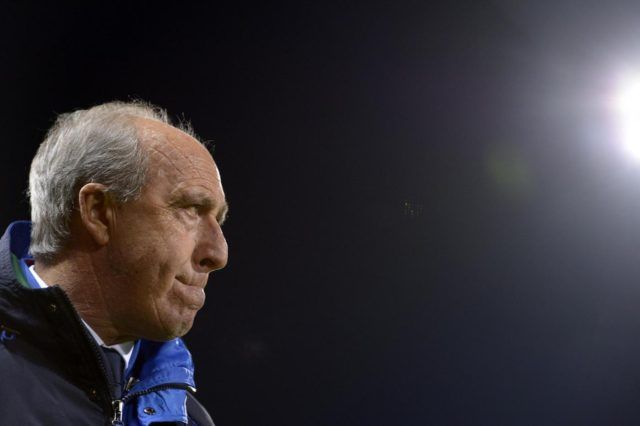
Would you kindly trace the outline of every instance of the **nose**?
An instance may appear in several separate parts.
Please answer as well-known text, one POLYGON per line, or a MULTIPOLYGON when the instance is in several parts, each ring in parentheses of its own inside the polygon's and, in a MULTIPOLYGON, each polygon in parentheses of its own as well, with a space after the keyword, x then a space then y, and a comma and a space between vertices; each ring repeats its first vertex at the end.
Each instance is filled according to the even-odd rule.
POLYGON ((228 246, 222 230, 216 218, 207 216, 201 220, 198 230, 197 240, 193 255, 193 261, 195 270, 199 272, 208 273, 225 267, 228 259, 228 246))

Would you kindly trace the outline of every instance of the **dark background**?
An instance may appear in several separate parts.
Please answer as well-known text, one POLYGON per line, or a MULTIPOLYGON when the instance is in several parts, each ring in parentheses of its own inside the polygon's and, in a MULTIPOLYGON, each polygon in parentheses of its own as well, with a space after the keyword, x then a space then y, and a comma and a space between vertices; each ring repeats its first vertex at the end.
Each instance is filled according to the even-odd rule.
POLYGON ((187 340, 196 361, 199 395, 219 426, 298 425, 628 425, 640 423, 640 163, 622 151, 611 102, 619 72, 640 67, 640 5, 634 1, 459 1, 236 3, 75 3, 2 1, 0 15, 0 135, 2 226, 29 215, 25 192, 29 162, 55 114, 115 99, 143 98, 189 119, 203 139, 212 140, 231 208, 225 231, 230 245, 230 265, 211 277, 207 302, 187 340))

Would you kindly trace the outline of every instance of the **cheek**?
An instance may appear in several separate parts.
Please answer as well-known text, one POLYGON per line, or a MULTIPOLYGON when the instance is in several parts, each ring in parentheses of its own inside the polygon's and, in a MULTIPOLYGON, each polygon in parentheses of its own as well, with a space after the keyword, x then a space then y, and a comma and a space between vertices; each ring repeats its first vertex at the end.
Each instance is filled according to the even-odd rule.
POLYGON ((178 220, 170 214, 151 217, 147 221, 140 223, 115 244, 119 248, 111 263, 126 275, 130 285, 135 285, 140 294, 152 295, 169 298, 176 276, 185 275, 189 277, 192 270, 190 265, 195 242, 195 227, 190 227, 188 223, 178 220))

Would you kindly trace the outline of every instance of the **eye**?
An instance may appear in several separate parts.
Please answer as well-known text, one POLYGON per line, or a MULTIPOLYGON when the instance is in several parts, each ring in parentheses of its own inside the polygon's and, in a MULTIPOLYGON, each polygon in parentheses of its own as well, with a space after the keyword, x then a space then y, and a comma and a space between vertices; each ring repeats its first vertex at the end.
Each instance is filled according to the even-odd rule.
POLYGON ((200 206, 196 205, 187 205, 183 207, 183 211, 184 211, 190 216, 195 217, 199 216, 200 210, 200 206))

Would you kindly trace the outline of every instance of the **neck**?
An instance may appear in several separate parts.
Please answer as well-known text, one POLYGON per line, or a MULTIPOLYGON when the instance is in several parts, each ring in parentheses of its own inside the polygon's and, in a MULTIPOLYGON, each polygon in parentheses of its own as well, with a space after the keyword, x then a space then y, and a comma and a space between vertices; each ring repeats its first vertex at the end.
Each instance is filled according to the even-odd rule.
POLYGON ((104 277, 89 255, 82 253, 72 253, 64 257, 53 265, 35 260, 35 270, 42 279, 49 285, 58 285, 64 290, 79 315, 107 345, 111 345, 128 341, 136 340, 132 337, 123 335, 119 332, 110 313, 108 293, 104 282, 97 277, 104 277))

